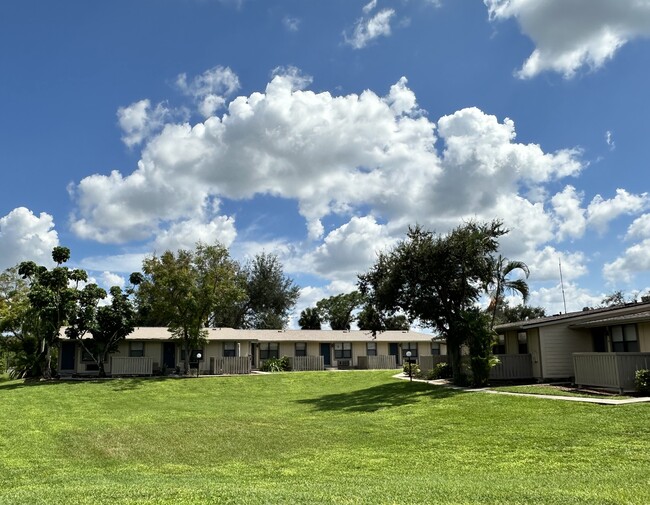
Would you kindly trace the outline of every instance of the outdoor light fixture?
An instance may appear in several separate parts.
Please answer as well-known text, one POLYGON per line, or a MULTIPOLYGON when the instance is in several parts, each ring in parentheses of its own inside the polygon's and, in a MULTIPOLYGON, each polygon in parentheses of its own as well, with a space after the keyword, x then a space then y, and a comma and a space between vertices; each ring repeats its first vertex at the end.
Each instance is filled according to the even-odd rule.
POLYGON ((412 353, 410 350, 406 352, 406 356, 408 361, 409 367, 409 376, 411 382, 412 380, 412 361, 411 359, 412 353))
POLYGON ((199 377, 200 367, 200 362, 202 355, 199 351, 196 355, 197 361, 197 378, 199 377))

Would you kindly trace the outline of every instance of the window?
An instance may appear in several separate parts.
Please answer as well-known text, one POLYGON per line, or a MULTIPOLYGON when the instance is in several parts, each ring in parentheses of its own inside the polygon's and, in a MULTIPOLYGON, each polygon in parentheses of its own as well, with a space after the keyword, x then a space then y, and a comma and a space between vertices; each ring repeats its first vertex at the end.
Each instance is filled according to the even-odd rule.
POLYGON ((295 356, 298 357, 302 357, 307 356, 306 349, 306 343, 302 342, 299 342, 295 344, 295 356))
POLYGON ((226 342, 224 343, 223 356, 226 357, 235 357, 236 355, 236 344, 233 342, 226 342))
POLYGON ((349 342, 340 342, 334 344, 334 355, 335 359, 348 359, 352 358, 352 352, 351 348, 352 344, 349 342))
POLYGON ((627 324, 629 325, 616 326, 610 327, 612 342, 612 348, 613 352, 639 352, 639 346, 636 329, 636 325, 632 324, 627 324))
POLYGON ((376 342, 368 342, 367 345, 367 356, 377 356, 377 347, 376 342))
POLYGON ((84 348, 82 348, 82 356, 81 358, 83 362, 94 362, 94 359, 92 355, 84 348))
POLYGON ((129 357, 143 357, 144 355, 144 342, 137 342, 133 341, 135 342, 129 342, 129 357))
POLYGON ((503 334, 499 334, 501 335, 498 335, 497 343, 493 346, 493 354, 506 354, 505 337, 503 334))
POLYGON ((274 342, 268 342, 259 344, 260 356, 261 360, 271 359, 275 358, 275 359, 279 358, 279 344, 274 342))
POLYGON ((411 351, 411 357, 417 357, 418 355, 417 343, 413 342, 408 342, 403 344, 402 345, 402 356, 406 358, 406 352, 411 351))
POLYGON ((441 354, 441 347, 439 342, 432 342, 431 350, 431 354, 434 356, 437 356, 441 354))
POLYGON ((528 344, 527 333, 524 331, 520 332, 519 331, 517 337, 518 339, 518 353, 521 354, 528 354, 528 344))

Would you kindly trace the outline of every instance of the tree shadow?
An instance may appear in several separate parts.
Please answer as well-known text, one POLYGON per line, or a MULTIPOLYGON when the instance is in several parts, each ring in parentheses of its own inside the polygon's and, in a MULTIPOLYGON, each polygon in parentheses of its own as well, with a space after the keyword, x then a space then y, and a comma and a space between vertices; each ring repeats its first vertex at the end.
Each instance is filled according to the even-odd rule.
POLYGON ((315 411, 374 412, 381 409, 404 406, 417 403, 424 398, 436 400, 450 397, 463 393, 460 391, 438 386, 432 386, 424 383, 404 381, 393 382, 351 392, 325 395, 311 399, 297 400, 297 403, 311 405, 315 411))
POLYGON ((146 382, 150 383, 171 380, 176 380, 176 378, 164 377, 151 377, 113 378, 83 377, 84 378, 43 380, 37 379, 31 379, 13 380, 5 382, 0 382, 0 391, 4 391, 35 387, 41 387, 60 386, 70 387, 82 384, 95 384, 110 385, 114 391, 132 390, 140 387, 146 382))

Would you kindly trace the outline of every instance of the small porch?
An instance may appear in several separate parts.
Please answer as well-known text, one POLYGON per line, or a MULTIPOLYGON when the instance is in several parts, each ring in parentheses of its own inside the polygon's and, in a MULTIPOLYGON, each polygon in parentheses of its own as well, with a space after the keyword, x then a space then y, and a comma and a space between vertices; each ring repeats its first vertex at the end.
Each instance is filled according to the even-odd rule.
POLYGON ((586 352, 582 353, 572 353, 576 385, 594 387, 615 390, 621 393, 635 391, 634 380, 636 371, 640 369, 650 369, 650 352, 586 352))

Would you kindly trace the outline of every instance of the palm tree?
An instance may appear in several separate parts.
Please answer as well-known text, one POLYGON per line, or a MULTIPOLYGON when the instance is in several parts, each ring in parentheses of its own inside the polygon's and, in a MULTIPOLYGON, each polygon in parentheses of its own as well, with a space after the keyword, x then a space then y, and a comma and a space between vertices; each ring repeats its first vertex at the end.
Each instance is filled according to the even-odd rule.
POLYGON ((528 266, 524 262, 518 261, 512 261, 500 255, 494 260, 493 269, 493 278, 491 282, 486 288, 491 299, 488 309, 492 311, 491 327, 494 327, 497 311, 506 294, 513 294, 518 293, 522 296, 524 305, 527 302, 529 294, 529 289, 525 279, 519 278, 513 279, 509 279, 510 274, 515 270, 519 270, 523 271, 527 280, 530 273, 528 266))

